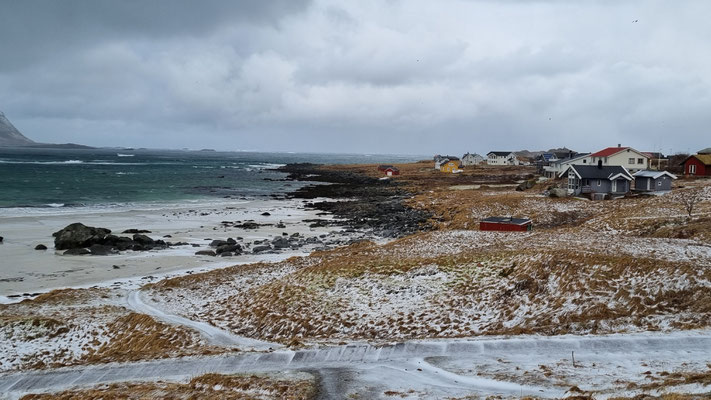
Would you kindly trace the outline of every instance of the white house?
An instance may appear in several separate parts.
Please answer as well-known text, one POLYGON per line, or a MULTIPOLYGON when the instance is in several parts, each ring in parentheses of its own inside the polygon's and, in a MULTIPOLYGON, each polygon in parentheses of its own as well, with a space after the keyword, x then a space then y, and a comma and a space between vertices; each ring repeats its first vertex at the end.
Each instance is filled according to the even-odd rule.
POLYGON ((490 165, 517 165, 517 157, 514 152, 506 151, 492 151, 487 154, 487 163, 490 165))
POLYGON ((461 164, 465 166, 472 165, 477 165, 482 163, 484 159, 481 155, 475 153, 473 154, 469 153, 465 153, 461 159, 461 164))
POLYGON ((589 155, 590 159, 590 165, 611 166, 621 166, 632 172, 649 169, 650 156, 649 155, 629 147, 623 147, 619 145, 616 147, 609 147, 589 155))
POLYGON ((573 165, 590 165, 590 156, 589 152, 584 154, 578 154, 570 158, 560 159, 551 162, 550 165, 543 166, 543 175, 548 178, 552 178, 553 179, 559 176, 568 166, 573 165))

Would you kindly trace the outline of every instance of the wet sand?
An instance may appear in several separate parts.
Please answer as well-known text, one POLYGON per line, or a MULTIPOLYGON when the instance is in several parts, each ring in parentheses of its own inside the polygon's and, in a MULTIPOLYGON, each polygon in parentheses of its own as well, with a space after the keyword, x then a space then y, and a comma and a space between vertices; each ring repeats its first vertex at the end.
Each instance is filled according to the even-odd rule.
POLYGON ((26 296, 21 295, 48 291, 55 288, 91 286, 95 284, 140 277, 164 275, 171 272, 204 269, 267 260, 272 261, 309 253, 314 247, 306 247, 269 254, 253 254, 248 250, 242 255, 230 257, 195 256, 196 251, 209 249, 210 240, 243 237, 243 243, 280 236, 285 232, 289 234, 298 233, 306 237, 323 235, 338 229, 333 226, 310 228, 304 219, 331 219, 326 215, 317 215, 318 211, 303 208, 304 200, 234 200, 210 203, 173 205, 165 208, 152 207, 91 210, 87 209, 41 209, 28 215, 0 213, 0 235, 5 236, 4 243, 0 244, 0 302, 16 301, 26 296), (75 221, 86 225, 111 229, 116 235, 127 229, 143 229, 151 231, 147 236, 172 242, 186 242, 201 246, 196 248, 190 245, 144 252, 127 251, 117 255, 101 256, 64 256, 54 250, 52 234, 75 221), (281 221, 286 227, 282 229, 271 226, 262 226, 253 231, 221 225, 222 221, 245 221, 251 220, 261 224, 277 224, 281 221), (49 249, 44 251, 33 250, 37 244, 45 244, 49 249), (263 217, 264 211, 272 214, 263 217))

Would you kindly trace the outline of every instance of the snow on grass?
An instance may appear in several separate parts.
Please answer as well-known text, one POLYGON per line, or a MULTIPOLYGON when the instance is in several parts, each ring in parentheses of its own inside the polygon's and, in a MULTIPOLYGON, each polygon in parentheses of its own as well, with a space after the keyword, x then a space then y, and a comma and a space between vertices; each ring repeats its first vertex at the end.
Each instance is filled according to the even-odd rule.
POLYGON ((147 359, 181 355, 213 353, 219 351, 204 344, 197 332, 160 323, 146 315, 133 313, 123 307, 125 301, 121 292, 107 289, 69 289, 46 293, 35 300, 0 306, 0 371, 18 369, 56 367, 66 365, 147 359))

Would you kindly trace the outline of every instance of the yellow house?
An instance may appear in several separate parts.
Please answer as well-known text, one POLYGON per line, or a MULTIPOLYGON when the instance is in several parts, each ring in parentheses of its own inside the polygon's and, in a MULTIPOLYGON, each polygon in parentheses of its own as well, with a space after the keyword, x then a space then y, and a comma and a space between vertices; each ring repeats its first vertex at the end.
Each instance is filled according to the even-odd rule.
POLYGON ((441 172, 454 173, 455 171, 459 171, 459 166, 457 162, 453 161, 449 161, 440 165, 440 170, 441 172))

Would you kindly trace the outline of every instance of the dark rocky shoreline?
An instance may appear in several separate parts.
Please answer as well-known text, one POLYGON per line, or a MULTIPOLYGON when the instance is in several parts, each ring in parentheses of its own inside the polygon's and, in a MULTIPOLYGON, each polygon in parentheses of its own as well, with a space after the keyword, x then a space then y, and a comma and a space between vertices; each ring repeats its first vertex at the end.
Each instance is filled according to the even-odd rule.
MULTIPOLYGON (((313 182, 318 184, 305 186, 287 195, 291 198, 311 200, 318 198, 328 198, 332 201, 315 201, 307 203, 306 206, 334 215, 340 221, 332 221, 334 225, 346 226, 348 229, 369 232, 376 236, 394 238, 433 229, 428 221, 431 216, 428 212, 413 209, 405 205, 405 200, 411 197, 410 193, 391 180, 381 180, 351 172, 325 169, 319 164, 302 163, 304 164, 289 164, 276 170, 287 173, 290 180, 313 182)), ((330 223, 325 220, 321 220, 317 223, 330 223)))

